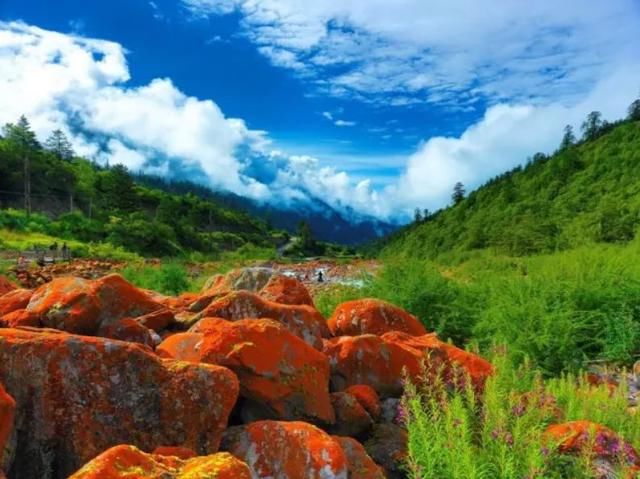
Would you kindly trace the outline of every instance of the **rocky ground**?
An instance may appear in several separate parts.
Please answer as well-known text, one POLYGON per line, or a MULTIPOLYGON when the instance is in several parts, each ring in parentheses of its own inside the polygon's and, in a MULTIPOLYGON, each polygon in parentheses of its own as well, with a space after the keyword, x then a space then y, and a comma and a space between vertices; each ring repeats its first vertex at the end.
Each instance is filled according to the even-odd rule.
MULTIPOLYGON (((408 445, 400 403, 406 376, 414 382, 424 381, 434 371, 439 371, 452 389, 472 385, 479 393, 494 369, 486 360, 437 339, 417 318, 395 306, 372 298, 344 303, 326 320, 316 309, 308 287, 296 278, 326 267, 326 278, 350 278, 350 266, 315 263, 302 266, 278 265, 273 268, 247 268, 212 277, 200 293, 169 297, 134 287, 116 273, 94 279, 63 275, 33 289, 19 288, 4 278, 0 278, 0 478, 14 479, 207 478, 342 479, 403 478, 408 445)), ((572 453, 583 446, 590 431, 597 430, 587 423, 558 424, 547 433, 557 438, 562 452, 572 453)), ((598 426, 598 434, 610 442, 618 440, 614 432, 598 426)), ((638 461, 634 451, 628 455, 634 466, 638 461)), ((375 264, 363 264, 358 269, 375 268, 375 264)))

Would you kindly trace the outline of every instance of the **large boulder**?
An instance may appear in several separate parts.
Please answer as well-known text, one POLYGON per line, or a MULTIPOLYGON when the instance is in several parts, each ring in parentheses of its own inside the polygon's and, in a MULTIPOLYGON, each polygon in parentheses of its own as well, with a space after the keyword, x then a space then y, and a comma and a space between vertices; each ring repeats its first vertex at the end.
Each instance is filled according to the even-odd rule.
POLYGON ((159 337, 149 329, 135 320, 130 318, 124 318, 114 322, 112 322, 100 327, 97 333, 98 336, 105 338, 137 343, 153 349, 156 345, 156 337, 159 341, 159 337))
POLYGON ((11 451, 9 450, 14 426, 15 410, 16 406, 14 399, 6 392, 0 383, 0 473, 3 469, 3 466, 12 455, 11 451))
POLYGON ((383 397, 401 396, 402 392, 405 372, 411 377, 418 377, 422 370, 422 354, 416 350, 412 351, 402 347, 392 342, 386 342, 381 337, 374 335, 361 335, 359 336, 347 336, 331 339, 325 341, 323 351, 329 358, 331 366, 331 384, 333 390, 341 391, 350 386, 357 385, 368 385, 383 397))
POLYGON ((245 291, 235 291, 213 302, 201 313, 199 317, 215 317, 233 321, 255 318, 268 318, 280 323, 293 333, 317 349, 322 349, 322 338, 329 336, 329 332, 325 321, 321 314, 313 307, 306 305, 285 305, 268 301, 253 293, 245 291))
POLYGON ((411 335, 420 336, 427 334, 426 329, 417 318, 400 308, 389 303, 376 299, 361 299, 343 303, 338 306, 328 321, 329 329, 334 336, 355 336, 365 334, 381 335, 391 331, 400 331, 411 335))
POLYGON ((3 316, 12 312, 26 308, 30 301, 33 294, 33 290, 17 289, 0 296, 0 318, 3 316))
POLYGON ((435 374, 441 375, 450 386, 463 388, 468 377, 477 390, 482 390, 487 378, 493 374, 493 367, 489 362, 477 355, 458 348, 453 345, 439 340, 436 334, 428 334, 421 336, 414 336, 396 331, 383 334, 382 339, 388 343, 393 343, 402 347, 408 351, 417 352, 425 358, 426 372, 427 376, 435 374))
POLYGON ((369 456, 378 464, 382 467, 388 479, 404 479, 406 476, 405 471, 406 461, 408 457, 408 432, 403 428, 393 424, 378 424, 374 428, 369 439, 364 443, 364 447, 369 456))
POLYGON ((2 296, 16 289, 18 288, 5 276, 3 275, 0 275, 0 296, 2 296))
POLYGON ((246 464, 227 453, 218 453, 213 455, 183 459, 178 457, 159 454, 148 454, 131 445, 118 445, 106 451, 91 461, 70 477, 70 479, 231 479, 251 479, 251 473, 246 464))
POLYGON ((276 303, 294 305, 307 305, 313 307, 315 306, 312 298, 308 290, 304 284, 296 278, 278 274, 272 276, 264 287, 260 290, 259 295, 265 299, 276 303))
POLYGON ((201 454, 209 454, 217 450, 221 436, 238 395, 239 385, 235 374, 224 367, 167 360, 163 361, 150 351, 136 344, 69 334, 51 330, 28 330, 0 329, 0 379, 16 401, 17 449, 14 462, 8 472, 11 479, 36 478, 43 479, 64 478, 108 448, 118 444, 132 444, 146 451, 165 445, 188 447, 201 454))
POLYGON ((304 422, 259 421, 243 426, 230 427, 225 433, 221 447, 248 464, 254 479, 348 479, 346 457, 339 442, 320 429, 304 422))
POLYGON ((354 385, 345 389, 345 392, 353 396, 369 414, 375 422, 380 417, 382 411, 380 399, 374 389, 366 385, 354 385))
POLYGON ((129 283, 119 275, 112 274, 93 281, 72 277, 57 278, 36 290, 26 308, 28 312, 39 317, 44 327, 54 328, 76 334, 95 335, 99 328, 123 318, 134 318, 146 315, 165 308, 161 304, 155 301, 147 294, 129 283))
POLYGON ((241 290, 250 292, 257 293, 265 286, 274 274, 274 270, 270 268, 258 267, 246 267, 232 270, 225 274, 217 274, 208 279, 203 287, 202 292, 189 307, 192 312, 200 312, 205 308, 213 301, 227 295, 232 292, 241 290))
POLYGON ((276 418, 281 419, 303 419, 331 423, 335 420, 329 394, 329 363, 326 356, 292 334, 280 324, 268 319, 244 320, 232 322, 216 319, 204 319, 204 324, 195 329, 203 332, 178 334, 170 337, 158 346, 157 353, 163 356, 224 366, 235 372, 240 380, 241 396, 247 400, 246 417, 252 419, 276 418))
POLYGON ((334 439, 336 439, 342 448, 346 458, 348 466, 348 475, 349 479, 387 479, 381 467, 377 465, 367 453, 364 447, 357 441, 349 437, 345 437, 335 436, 334 439))

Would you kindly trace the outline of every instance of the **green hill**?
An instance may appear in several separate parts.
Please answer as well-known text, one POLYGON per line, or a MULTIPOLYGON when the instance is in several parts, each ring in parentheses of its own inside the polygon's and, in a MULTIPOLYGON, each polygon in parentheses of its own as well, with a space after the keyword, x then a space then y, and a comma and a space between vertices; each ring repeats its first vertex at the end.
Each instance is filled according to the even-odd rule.
POLYGON ((446 255, 456 255, 472 250, 489 249, 498 254, 519 256, 563 250, 594 243, 616 243, 627 242, 634 238, 640 217, 640 122, 629 119, 611 124, 604 123, 585 135, 588 139, 566 146, 551 156, 538 153, 522 167, 518 167, 491 180, 455 205, 413 223, 387 238, 379 247, 385 255, 425 258, 434 258, 446 255))
POLYGON ((273 229, 264 221, 246 212, 229 206, 213 198, 205 198, 197 191, 175 194, 135 179, 124 166, 103 167, 75 155, 63 133, 57 131, 42 145, 38 140, 24 117, 17 123, 4 126, 0 139, 0 229, 4 229, 3 239, 9 240, 8 232, 20 232, 29 234, 18 239, 29 244, 34 238, 61 239, 84 243, 106 244, 145 256, 177 256, 197 252, 209 256, 240 248, 267 248, 274 252, 277 246, 287 241, 286 233, 273 229), (30 195, 25 194, 27 182, 30 195))

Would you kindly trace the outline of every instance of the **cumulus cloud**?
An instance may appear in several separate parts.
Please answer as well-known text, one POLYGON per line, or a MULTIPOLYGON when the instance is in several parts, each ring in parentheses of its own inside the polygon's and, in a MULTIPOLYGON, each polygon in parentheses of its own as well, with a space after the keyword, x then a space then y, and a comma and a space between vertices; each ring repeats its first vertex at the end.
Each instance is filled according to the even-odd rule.
POLYGON ((58 33, 19 23, 0 23, 0 123, 13 122, 23 113, 29 118, 37 134, 43 138, 59 127, 69 136, 78 153, 104 162, 121 163, 134 170, 164 173, 178 169, 202 172, 212 186, 255 199, 280 203, 291 199, 313 201, 312 195, 321 196, 326 203, 337 208, 353 207, 367 213, 366 202, 360 199, 367 193, 362 187, 352 199, 348 191, 355 190, 347 174, 321 166, 318 160, 308 157, 290 157, 274 149, 266 131, 249 129, 242 119, 226 117, 215 102, 185 95, 168 78, 158 78, 143 86, 128 87, 129 73, 126 61, 126 50, 117 43, 58 33))
POLYGON ((479 98, 494 104, 505 101, 537 104, 557 100, 577 102, 605 72, 631 58, 636 59, 639 7, 635 0, 614 0, 602 2, 540 0, 529 2, 524 9, 521 0, 407 0, 400 2, 381 0, 325 0, 316 2, 286 0, 183 0, 190 11, 202 16, 226 14, 235 11, 241 15, 243 34, 256 44, 260 52, 277 65, 290 68, 305 78, 314 81, 319 91, 335 96, 402 106, 428 102, 455 108, 469 108, 479 98))

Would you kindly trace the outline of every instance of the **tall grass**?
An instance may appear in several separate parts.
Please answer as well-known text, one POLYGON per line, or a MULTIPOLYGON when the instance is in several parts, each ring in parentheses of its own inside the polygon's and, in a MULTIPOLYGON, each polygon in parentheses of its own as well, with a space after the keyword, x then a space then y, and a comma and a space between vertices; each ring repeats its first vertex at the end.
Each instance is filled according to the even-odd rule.
POLYGON ((123 276, 133 284, 141 288, 148 289, 168 295, 177 295, 186 291, 194 291, 197 289, 194 285, 188 273, 186 265, 176 262, 167 262, 157 266, 146 265, 139 263, 129 265, 120 271, 123 276))
MULTIPOLYGON (((593 478, 593 459, 587 450, 581 457, 558 456, 555 445, 544 438, 544 430, 552 423, 583 419, 594 421, 611 428, 636 447, 640 445, 640 416, 628 414, 625 387, 612 392, 605 387, 590 387, 583 378, 569 375, 545 382, 530 364, 526 362, 517 367, 501 352, 491 358, 497 373, 487 381, 482 397, 476 395, 471 387, 462 391, 452 391, 439 380, 420 387, 409 385, 403 402, 409 437, 409 457, 407 468, 412 479, 484 479, 563 478, 568 479, 593 478)), ((619 477, 625 477, 621 468, 619 477)))
POLYGON ((640 349, 640 242, 635 241, 626 246, 596 245, 559 253, 521 258, 497 256, 485 251, 466 253, 463 258, 451 256, 440 262, 402 258, 388 258, 380 273, 358 290, 343 288, 322 292, 316 299, 324 314, 329 315, 341 301, 363 297, 377 297, 401 306, 420 318, 427 328, 460 345, 476 341, 485 352, 495 343, 508 344, 510 353, 518 363, 528 358, 548 376, 565 371, 575 371, 584 366, 586 360, 597 358, 629 363, 640 349))

